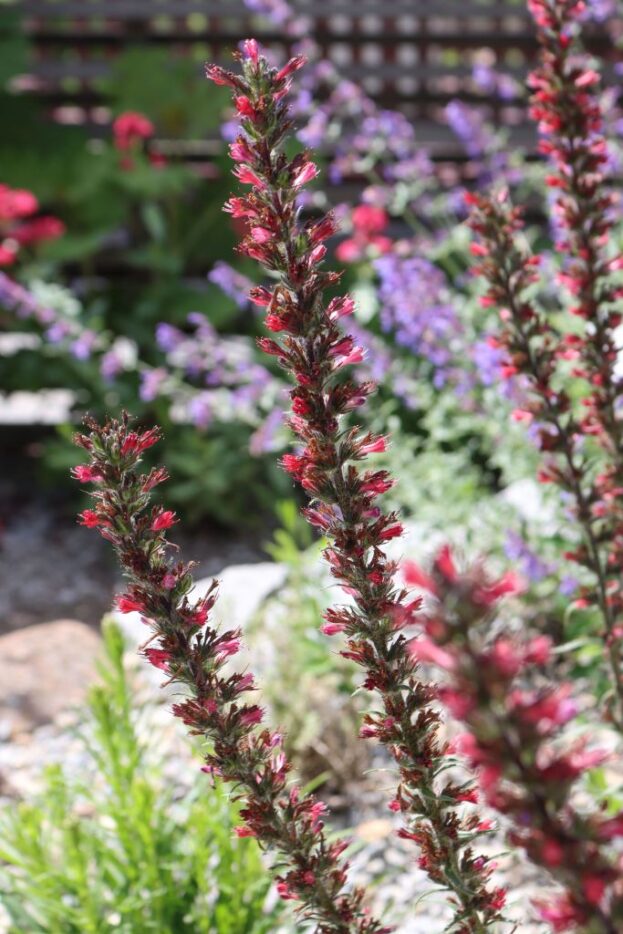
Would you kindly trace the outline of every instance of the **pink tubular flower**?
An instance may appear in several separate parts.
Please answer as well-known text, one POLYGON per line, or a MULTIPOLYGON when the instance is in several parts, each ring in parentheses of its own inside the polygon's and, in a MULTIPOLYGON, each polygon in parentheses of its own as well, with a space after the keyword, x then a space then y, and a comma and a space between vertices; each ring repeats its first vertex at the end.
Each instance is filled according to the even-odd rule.
POLYGON ((85 511, 86 525, 99 526, 115 550, 130 584, 129 592, 116 600, 121 611, 139 611, 152 632, 143 653, 147 661, 176 684, 180 700, 173 705, 173 712, 193 733, 206 739, 204 772, 231 784, 241 802, 242 825, 234 831, 240 837, 256 837, 264 848, 275 852, 283 897, 297 901, 301 919, 310 920, 328 934, 389 934, 389 930, 364 907, 362 889, 347 887, 347 863, 342 860, 345 841, 328 841, 320 818, 326 807, 290 783, 290 766, 282 750, 282 735, 262 726, 263 712, 260 705, 246 702, 247 692, 254 690, 253 674, 233 671, 230 659, 241 646, 236 631, 220 632, 208 619, 216 599, 216 583, 194 603, 188 599, 193 587, 192 566, 179 561, 164 533, 172 515, 171 511, 151 508, 149 492, 167 476, 159 467, 147 474, 140 472, 140 453, 158 439, 159 431, 134 432, 126 415, 119 421, 111 421, 102 426, 88 419, 89 434, 76 436, 76 443, 88 452, 90 460, 85 469, 99 477, 93 509, 85 511), (162 534, 153 535, 152 526, 159 517, 162 534))
MULTIPOLYGON (((300 453, 283 457, 282 465, 311 498, 304 517, 330 539, 326 555, 334 578, 353 604, 328 610, 322 630, 326 635, 346 634, 345 656, 363 667, 366 689, 377 692, 380 711, 365 716, 361 734, 381 740, 398 763, 401 783, 396 797, 404 801, 405 833, 422 847, 428 872, 434 882, 451 891, 457 930, 481 934, 499 919, 503 901, 498 891, 487 888, 491 869, 487 860, 471 859, 479 818, 470 810, 466 814, 446 771, 445 745, 437 730, 439 715, 433 706, 435 690, 417 680, 415 661, 400 630, 413 615, 405 593, 393 580, 394 564, 384 552, 384 543, 403 534, 397 515, 384 513, 375 500, 392 486, 388 475, 357 470, 358 462, 387 449, 387 439, 344 426, 343 417, 363 403, 374 387, 343 377, 344 368, 362 361, 365 353, 339 326, 355 309, 350 296, 326 299, 325 290, 336 285, 339 276, 322 268, 327 255, 323 241, 336 230, 331 215, 307 224, 300 219, 297 203, 300 189, 316 177, 318 168, 306 153, 289 160, 283 147, 290 124, 284 93, 288 79, 260 56, 256 63, 243 62, 243 74, 234 96, 244 136, 259 141, 247 163, 235 166, 234 177, 253 186, 248 196, 230 200, 225 210, 253 220, 239 248, 275 274, 275 287, 255 291, 259 304, 269 308, 265 324, 276 338, 259 338, 258 346, 277 360, 293 377, 292 412, 288 423, 300 442, 300 453)), ((392 244, 379 234, 388 222, 385 213, 363 204, 352 217, 356 235, 371 250, 382 251, 392 244)), ((292 880, 284 880, 282 895, 291 898, 292 880)), ((469 798, 469 788, 460 789, 469 798)))
POLYGON ((336 321, 344 317, 350 316, 354 313, 355 305, 354 300, 348 296, 343 296, 343 297, 332 299, 327 308, 327 314, 331 320, 336 321))
POLYGON ((245 165, 242 165, 237 167, 234 173, 240 182, 252 185, 258 188, 266 188, 264 181, 257 176, 252 170, 245 165))
POLYGON ((116 598, 116 605, 120 612, 125 614, 135 612, 143 613, 143 604, 131 596, 125 595, 121 595, 116 598))
POLYGON ((388 438, 383 436, 379 436, 371 439, 360 446, 359 449, 360 454, 366 456, 370 454, 383 453, 388 449, 388 438))
POLYGON ((0 243, 0 266, 11 266, 15 262, 17 255, 17 250, 13 245, 0 243))
POLYGON ((501 578, 488 584, 474 593, 474 599, 486 606, 491 606, 504 596, 519 594, 525 589, 525 584, 522 578, 512 572, 508 572, 501 578))
POLYGON ((4 221, 11 221, 32 215, 37 211, 39 207, 37 199, 32 192, 22 189, 12 189, 8 186, 0 184, 0 224, 4 221))
POLYGON ((21 248, 33 246, 41 242, 54 239, 62 235, 65 230, 64 224, 58 219, 51 216, 31 217, 40 208, 37 199, 30 191, 23 189, 13 189, 6 185, 0 184, 0 266, 10 266, 16 262, 21 248))
POLYGON ((326 635, 331 636, 344 631, 346 627, 346 623, 325 623, 321 628, 321 632, 326 635))
POLYGON ((257 115, 255 109, 248 98, 248 97, 242 95, 234 98, 234 103, 237 110, 240 115, 248 118, 254 120, 257 115))
POLYGON ((345 240, 340 243, 336 251, 336 257, 339 261, 349 263, 362 259, 372 252, 379 254, 387 253, 392 247, 392 242, 387 236, 381 236, 381 232, 388 226, 389 218, 384 209, 362 203, 354 209, 351 216, 353 227, 353 237, 345 240))
POLYGON ((244 41, 242 45, 243 49, 243 53, 254 65, 258 65, 259 53, 259 47, 257 41, 254 39, 249 39, 244 41))
POLYGON ((240 717, 240 722, 246 726, 258 724, 263 720, 263 712, 261 708, 257 706, 247 709, 240 717))
POLYGON ((154 648, 146 648, 144 653, 148 661, 154 666, 166 672, 169 672, 169 663, 171 659, 171 654, 167 651, 154 648))
POLYGON ((296 171, 293 177, 292 182, 293 187, 297 189, 305 185, 316 177, 318 173, 317 167, 313 162, 308 162, 296 171))
POLYGON ((247 141, 240 136, 235 142, 230 145, 229 150, 231 158, 237 162, 249 162, 253 157, 252 151, 247 141))
POLYGON ((21 246, 29 246, 44 241, 57 239, 65 233, 66 228, 62 221, 55 217, 51 216, 41 216, 24 223, 17 227, 11 231, 11 237, 17 241, 21 246))
POLYGON ((141 434, 131 431, 126 434, 121 444, 120 451, 123 456, 129 456, 139 455, 152 446, 160 439, 160 432, 158 428, 154 428, 145 431, 141 434))
POLYGON ((412 561, 406 561, 403 566, 403 572, 405 581, 408 585, 431 593, 435 593, 435 583, 432 577, 422 569, 419 565, 412 561))
POLYGON ((176 517, 174 512, 169 510, 162 510, 157 512, 156 512, 152 518, 151 527, 152 531, 161 531, 172 527, 177 521, 176 517))
POLYGON ((273 235, 271 231, 265 228, 261 227, 255 227, 251 229, 251 235, 254 241, 261 244, 269 242, 272 239, 273 235))
POLYGON ((93 482, 101 478, 101 476, 96 469, 86 465, 80 465, 73 468, 71 472, 73 478, 84 483, 89 482, 93 482))
POLYGON ((381 208, 365 204, 361 204, 354 209, 352 213, 352 221, 355 231, 361 234, 368 236, 381 233, 387 227, 389 220, 387 213, 381 208))
POLYGON ((221 641, 216 645, 220 656, 227 657, 231 656, 239 652, 241 646, 240 639, 236 638, 221 641))
POLYGON ((80 513, 79 520, 80 524, 85 526, 88 528, 96 528, 102 524, 102 519, 98 513, 92 510, 88 509, 80 513))

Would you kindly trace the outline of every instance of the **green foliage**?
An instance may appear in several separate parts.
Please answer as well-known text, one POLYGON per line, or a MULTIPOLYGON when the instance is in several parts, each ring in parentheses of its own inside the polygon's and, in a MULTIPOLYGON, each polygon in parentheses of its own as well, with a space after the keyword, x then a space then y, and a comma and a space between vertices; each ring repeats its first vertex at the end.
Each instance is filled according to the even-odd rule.
POLYGON ((138 734, 136 703, 123 659, 123 638, 116 625, 104 623, 106 657, 101 669, 101 683, 91 689, 82 739, 90 761, 85 775, 69 776, 59 767, 48 768, 41 799, 6 808, 0 819, 0 902, 11 918, 10 934, 100 934, 104 932, 174 934, 185 931, 206 934, 274 934, 279 924, 279 910, 265 908, 270 882, 255 841, 233 836, 237 813, 221 789, 211 787, 196 765, 190 766, 199 776, 191 791, 180 801, 164 774, 165 754, 138 734))
MULTIPOLYGON (((77 276, 81 284, 80 325, 104 336, 103 348, 120 339, 130 343, 139 359, 150 365, 161 365, 163 356, 155 344, 155 328, 161 320, 183 327, 190 312, 203 312, 218 330, 253 333, 256 325, 249 316, 244 322, 235 303, 204 278, 215 260, 232 256, 235 237, 222 212, 224 171, 219 179, 205 179, 174 150, 184 151, 185 141, 215 136, 227 94, 205 82, 201 64, 154 49, 131 48, 116 59, 109 77, 101 81, 99 90, 115 115, 131 109, 143 112, 155 125, 157 138, 175 151, 165 166, 152 164, 146 152, 133 152, 129 169, 113 144, 110 129, 102 139, 81 127, 53 124, 38 101, 0 89, 0 113, 5 130, 0 141, 0 182, 34 191, 43 212, 58 215, 68 229, 63 237, 20 254, 20 268, 10 271, 30 287, 36 279, 73 287, 77 276)), ((173 505, 189 512, 196 523, 207 515, 225 524, 241 522, 258 511, 252 507, 261 488, 282 476, 249 453, 250 426, 217 424, 208 437, 173 424, 168 402, 144 403, 139 397, 138 372, 130 366, 109 383, 100 375, 100 350, 90 360, 80 360, 44 340, 39 347, 1 358, 2 384, 8 391, 68 387, 76 392, 76 411, 99 415, 124 406, 148 422, 158 420, 171 440, 161 455, 175 467, 178 482, 171 489, 173 505), (173 443, 189 443, 182 456, 176 458, 173 443)), ((20 31, 20 14, 17 10, 4 20, 0 32, 0 59, 10 62, 10 75, 27 72, 29 48, 20 31)), ((42 447, 43 476, 74 494, 65 469, 72 456, 63 432, 42 447)), ((0 311, 0 326, 40 332, 40 326, 0 311)), ((218 139, 210 153, 213 166, 220 164, 218 139)))
POLYGON ((167 498, 179 505, 189 518, 190 525, 208 512, 215 519, 225 525, 243 524, 251 527, 261 522, 272 507, 275 494, 287 495, 288 481, 283 471, 278 468, 270 455, 254 457, 248 456, 249 433, 241 423, 214 423, 208 432, 202 433, 190 426, 171 426, 167 433, 167 464, 172 477, 166 488, 167 498))
POLYGON ((175 137, 199 138, 218 128, 223 108, 230 101, 226 88, 215 89, 204 80, 202 62, 175 56, 164 49, 129 49, 114 62, 111 77, 101 82, 101 90, 115 99, 115 108, 117 112, 136 110, 150 115, 163 133, 175 137))

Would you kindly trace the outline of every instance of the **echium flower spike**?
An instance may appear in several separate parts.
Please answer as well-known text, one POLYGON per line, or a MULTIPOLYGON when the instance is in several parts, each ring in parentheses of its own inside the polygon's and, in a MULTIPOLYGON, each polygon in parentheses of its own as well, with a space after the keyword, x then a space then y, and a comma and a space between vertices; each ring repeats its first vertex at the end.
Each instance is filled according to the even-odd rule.
POLYGON ((326 300, 325 291, 339 281, 339 275, 321 268, 326 252, 324 241, 336 230, 332 214, 305 224, 298 216, 297 195, 318 172, 307 152, 288 159, 282 148, 291 125, 286 98, 291 76, 304 62, 295 58, 279 72, 269 66, 253 39, 244 44, 241 76, 208 68, 208 77, 231 85, 242 131, 232 148, 236 177, 251 188, 247 195, 230 199, 225 209, 248 222, 248 231, 239 249, 275 275, 275 287, 254 290, 252 298, 267 308, 266 325, 275 337, 259 339, 260 348, 275 358, 294 380, 290 426, 303 444, 299 453, 284 456, 282 465, 311 497, 305 517, 330 540, 325 555, 332 573, 354 602, 328 610, 324 633, 343 633, 347 641, 343 654, 364 668, 366 689, 377 692, 381 709, 367 714, 361 735, 382 741, 398 764, 401 782, 390 807, 406 818, 401 834, 420 845, 420 864, 434 881, 449 891, 454 913, 452 930, 464 934, 485 931, 501 917, 505 891, 487 886, 492 870, 487 858, 473 854, 472 846, 479 834, 480 817, 464 803, 475 801, 476 792, 469 782, 460 784, 448 777, 448 745, 440 736, 435 687, 419 682, 405 632, 416 605, 394 583, 395 564, 384 554, 384 543, 403 534, 398 516, 382 512, 376 499, 393 484, 386 471, 358 467, 369 455, 384 451, 388 440, 343 425, 344 416, 363 404, 374 387, 344 378, 344 368, 363 360, 363 350, 339 326, 355 309, 349 296, 326 300))
POLYGON ((294 902, 302 919, 315 923, 315 934, 389 934, 390 930, 374 918, 363 905, 363 891, 347 888, 348 863, 343 860, 345 841, 329 842, 323 828, 324 804, 288 782, 289 764, 282 750, 282 735, 262 725, 264 710, 249 697, 255 691, 252 673, 235 671, 225 664, 240 651, 240 632, 235 629, 224 632, 210 626, 210 614, 216 598, 216 581, 205 596, 193 600, 190 594, 193 587, 192 565, 174 559, 165 532, 175 521, 173 512, 150 506, 152 489, 167 478, 164 468, 140 471, 141 454, 159 439, 158 429, 134 432, 126 415, 101 426, 87 419, 88 433, 76 436, 76 442, 89 453, 90 462, 75 469, 76 479, 94 484, 94 507, 81 513, 81 524, 96 528, 114 547, 128 583, 127 591, 116 600, 121 612, 140 612, 149 634, 142 652, 147 660, 184 689, 185 698, 173 706, 173 712, 192 732, 205 738, 209 745, 203 771, 231 783, 242 804, 239 836, 256 837, 260 846, 275 853, 280 871, 277 888, 281 897, 294 902))
POLYGON ((611 934, 623 930, 623 900, 617 843, 623 835, 623 811, 614 815, 575 806, 575 785, 587 770, 604 762, 608 754, 578 735, 579 704, 573 697, 571 683, 558 683, 550 677, 551 644, 547 635, 520 638, 494 619, 500 598, 519 587, 513 573, 492 581, 480 565, 461 571, 448 549, 441 550, 429 574, 411 562, 405 562, 405 581, 428 592, 428 613, 421 618, 425 636, 414 643, 415 654, 441 668, 445 678, 439 698, 468 731, 455 741, 478 774, 485 802, 504 816, 510 845, 522 847, 531 861, 546 871, 563 889, 562 894, 539 898, 536 906, 542 918, 556 931, 573 931, 585 934, 611 934), (565 739, 564 729, 573 730, 574 739, 565 739))
POLYGON ((531 113, 538 122, 541 149, 553 165, 547 181, 556 194, 552 209, 563 266, 559 279, 571 297, 570 313, 586 324, 581 334, 573 327, 560 332, 529 296, 528 288, 537 279, 538 258, 530 257, 517 238, 522 224, 520 212, 510 207, 504 197, 469 196, 474 208, 470 222, 479 239, 471 248, 480 261, 477 270, 490 285, 483 304, 501 308, 503 329, 498 340, 508 355, 502 372, 527 378, 530 398, 514 417, 535 421, 537 441, 545 459, 539 479, 559 485, 571 498, 584 543, 567 555, 592 571, 597 585, 581 592, 580 601, 599 606, 617 703, 609 708, 623 730, 623 589, 620 584, 623 568, 623 428, 619 414, 623 384, 616 373, 617 349, 616 331, 623 318, 614 304, 623 294, 613 277, 623 265, 623 257, 608 254, 608 235, 612 225, 613 194, 603 186, 607 151, 597 90, 599 77, 578 48, 578 22, 585 5, 575 0, 531 0, 530 7, 537 25, 541 49, 540 63, 528 80, 534 90, 531 113), (564 388, 564 371, 571 368, 571 375, 582 389, 581 407, 575 406, 564 388))
POLYGON ((532 7, 536 20, 542 6, 548 10, 548 22, 540 27, 541 65, 531 74, 530 83, 533 88, 531 115, 539 124, 540 148, 553 166, 547 182, 556 195, 552 210, 559 233, 556 249, 568 258, 559 280, 569 292, 573 303, 572 313, 586 323, 583 341, 578 344, 577 372, 589 382, 591 392, 585 396, 585 412, 581 421, 581 428, 600 442, 616 465, 620 480, 623 475, 623 424, 617 411, 623 384, 616 372, 618 354, 616 332, 623 318, 615 304, 623 295, 623 289, 613 278, 623 265, 623 256, 610 254, 608 246, 614 221, 615 194, 607 185, 608 146, 604 135, 604 121, 599 94, 600 77, 579 47, 579 41, 570 41, 571 30, 584 11, 585 5, 573 0, 554 4, 533 0, 532 7))

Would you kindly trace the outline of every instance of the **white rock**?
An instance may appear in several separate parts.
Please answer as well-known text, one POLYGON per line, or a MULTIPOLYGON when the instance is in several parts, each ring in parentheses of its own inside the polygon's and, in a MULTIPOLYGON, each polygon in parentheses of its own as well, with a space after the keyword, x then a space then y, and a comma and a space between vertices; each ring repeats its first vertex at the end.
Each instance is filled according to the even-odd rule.
POLYGON ((7 394, 0 394, 0 424, 60 424, 68 421, 71 408, 75 400, 75 394, 71 390, 61 389, 44 389, 36 392, 26 391, 17 391, 7 394))
MULTIPOLYGON (((286 565, 270 562, 251 564, 233 565, 225 569, 219 576, 220 581, 219 596, 215 609, 215 617, 222 625, 239 627, 245 629, 266 599, 284 584, 287 576, 287 569, 286 565)), ((196 585, 198 594, 206 591, 211 583, 212 578, 199 580, 196 585)))
MULTIPOLYGON (((214 621, 224 628, 246 628, 265 600, 285 582, 288 568, 284 565, 270 562, 251 564, 233 565, 223 570, 218 576, 220 582, 218 599, 213 614, 214 621)), ((150 632, 138 613, 123 614, 115 610, 111 615, 124 634, 129 644, 129 650, 134 651, 149 638, 150 632)), ((213 578, 204 578, 197 581, 191 595, 194 600, 206 593, 211 585, 213 578)), ((164 673, 151 666, 145 666, 150 681, 157 685, 162 683, 164 673)), ((236 656, 236 663, 241 662, 241 656, 236 656)))
POLYGON ((512 506, 522 518, 529 522, 537 522, 542 526, 555 521, 555 514, 550 505, 545 501, 539 484, 534 479, 526 478, 512 483, 498 495, 500 500, 512 506))

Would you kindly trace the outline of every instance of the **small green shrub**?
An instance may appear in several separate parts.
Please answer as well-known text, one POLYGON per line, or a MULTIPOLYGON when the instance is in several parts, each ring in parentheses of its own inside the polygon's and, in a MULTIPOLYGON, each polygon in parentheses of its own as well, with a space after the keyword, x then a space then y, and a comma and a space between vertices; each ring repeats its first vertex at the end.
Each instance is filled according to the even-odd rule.
POLYGON ((38 800, 6 808, 0 816, 0 904, 10 916, 10 934, 98 934, 111 931, 127 934, 194 932, 204 934, 273 934, 280 928, 278 908, 268 908, 270 882, 254 840, 236 838, 232 832, 237 812, 220 788, 210 789, 207 779, 199 776, 192 790, 180 799, 164 775, 166 753, 143 741, 137 730, 136 702, 123 661, 123 638, 116 625, 104 625, 105 659, 101 667, 102 681, 90 691, 87 716, 81 735, 90 763, 83 776, 69 776, 59 767, 48 768, 44 790, 38 800))

